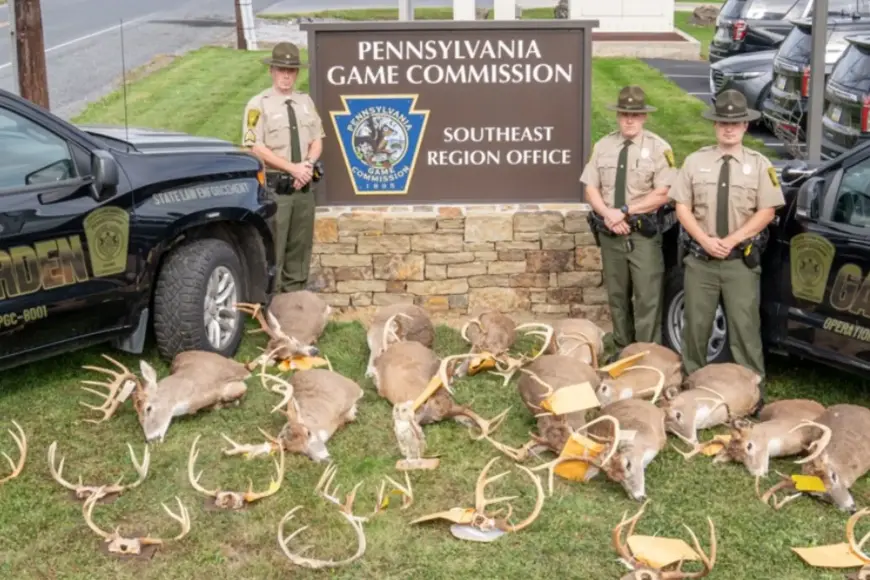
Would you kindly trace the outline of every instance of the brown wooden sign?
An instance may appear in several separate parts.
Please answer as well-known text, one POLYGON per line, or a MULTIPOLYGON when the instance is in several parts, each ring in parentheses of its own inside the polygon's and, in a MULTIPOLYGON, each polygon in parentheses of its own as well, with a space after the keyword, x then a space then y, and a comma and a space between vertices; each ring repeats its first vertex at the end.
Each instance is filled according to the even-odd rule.
POLYGON ((320 186, 320 203, 330 205, 525 202, 579 202, 583 198, 579 177, 590 147, 591 103, 591 34, 598 21, 556 20, 548 21, 470 21, 305 23, 300 26, 309 32, 310 89, 326 129, 322 159, 326 174, 320 186))

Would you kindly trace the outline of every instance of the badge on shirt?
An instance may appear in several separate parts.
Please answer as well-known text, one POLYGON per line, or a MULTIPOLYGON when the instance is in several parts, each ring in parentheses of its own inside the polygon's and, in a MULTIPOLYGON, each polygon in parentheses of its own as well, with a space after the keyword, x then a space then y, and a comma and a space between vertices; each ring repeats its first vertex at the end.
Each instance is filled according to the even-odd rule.
POLYGON ((641 158, 645 159, 649 158, 650 153, 648 149, 647 148, 643 148, 641 151, 641 158))
POLYGON ((748 164, 744 164, 743 167, 743 171, 744 175, 750 175, 752 170, 751 166, 748 164))

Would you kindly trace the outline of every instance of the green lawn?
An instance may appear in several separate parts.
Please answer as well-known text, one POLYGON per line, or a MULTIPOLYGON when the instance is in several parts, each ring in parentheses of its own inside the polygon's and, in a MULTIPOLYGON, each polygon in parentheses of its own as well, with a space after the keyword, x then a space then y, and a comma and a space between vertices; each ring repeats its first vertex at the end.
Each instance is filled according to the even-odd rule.
MULTIPOLYGON (((201 484, 243 491, 250 476, 256 489, 264 489, 273 473, 270 460, 220 456, 222 432, 240 443, 259 443, 257 426, 276 434, 283 422, 268 410, 279 400, 251 378, 243 405, 174 420, 164 444, 152 446, 151 471, 141 487, 126 492, 115 502, 95 507, 93 519, 103 529, 172 537, 179 527, 159 508, 162 501, 174 509, 177 495, 190 511, 191 533, 182 541, 164 546, 151 561, 120 562, 100 552, 100 539, 85 526, 79 505, 49 475, 45 450, 58 440, 58 458, 65 456, 64 476, 92 484, 135 478, 125 444, 130 443, 141 458, 142 435, 129 402, 109 421, 95 426, 82 420, 95 416, 76 401, 94 402, 97 398, 79 389, 78 380, 100 378, 79 367, 105 364, 95 348, 4 373, 0 418, 19 421, 29 438, 29 452, 22 476, 3 485, 0 577, 14 579, 224 579, 321 578, 327 575, 293 567, 282 555, 276 541, 278 521, 294 505, 305 506, 288 528, 310 524, 299 543, 315 545, 312 556, 340 558, 353 553, 352 533, 331 506, 312 492, 325 467, 298 455, 287 456, 285 479, 278 493, 237 514, 211 510, 187 482, 186 463, 191 441, 199 434, 201 484)), ((617 485, 599 478, 585 485, 557 479, 554 496, 547 499, 539 519, 529 528, 489 546, 455 540, 444 522, 410 526, 411 519, 452 507, 472 506, 474 482, 482 466, 497 453, 485 443, 472 441, 463 426, 449 422, 425 427, 430 453, 442 455, 438 471, 411 473, 415 502, 407 511, 398 510, 398 500, 365 527, 369 549, 358 563, 335 571, 329 578, 422 578, 427 579, 553 577, 617 579, 623 570, 610 546, 609 532, 624 511, 638 508, 617 485)), ((846 515, 818 502, 802 499, 777 514, 754 498, 753 479, 737 465, 715 466, 703 456, 687 462, 668 447, 647 469, 647 490, 651 501, 636 533, 691 539, 681 524, 686 523, 697 533, 705 549, 708 544, 706 515, 715 521, 720 552, 713 578, 752 578, 800 580, 841 579, 842 572, 808 569, 789 548, 843 542, 846 515)), ((355 513, 371 512, 382 476, 401 477, 392 467, 399 456, 392 430, 390 407, 363 376, 368 353, 364 328, 358 323, 330 323, 319 345, 337 371, 359 382, 365 391, 357 422, 338 432, 328 444, 338 470, 335 481, 343 495, 361 480, 355 513)), ((866 404, 870 386, 835 372, 773 360, 768 394, 773 398, 811 396, 827 404, 846 401, 866 404)), ((487 417, 513 406, 496 439, 517 446, 525 440, 534 420, 523 407, 513 383, 504 388, 499 377, 479 376, 456 382, 456 398, 487 417)), ((533 498, 518 469, 491 489, 492 495, 521 495, 515 506, 519 518, 530 511, 533 498)), ((457 332, 444 326, 438 328, 435 350, 441 356, 466 350, 457 332)), ((248 361, 266 344, 264 335, 250 335, 243 344, 237 360, 248 361)), ((151 346, 144 355, 163 377, 167 371, 151 346)), ((865 479, 854 487, 860 505, 866 504, 870 487, 865 479)), ((136 357, 112 353, 131 369, 138 369, 136 357)), ((4 434, 0 447, 16 458, 12 441, 4 434)), ((776 461, 773 469, 798 472, 788 461, 776 461)), ((506 457, 495 464, 493 474, 510 468, 506 457)))
POLYGON ((707 26, 697 26, 689 23, 692 16, 692 12, 681 12, 677 11, 674 15, 674 23, 676 27, 700 41, 701 55, 705 60, 708 56, 709 45, 715 33, 715 28, 713 25, 707 26))
MULTIPOLYGON (((174 61, 167 66, 128 85, 128 112, 131 125, 170 129, 225 139, 238 143, 241 138, 241 114, 248 99, 270 83, 267 69, 260 61, 265 53, 239 51, 226 48, 209 47, 200 49, 174 61)), ((638 83, 646 90, 650 104, 660 109, 649 117, 647 127, 672 143, 678 163, 688 154, 700 147, 715 142, 712 124, 700 117, 705 105, 658 72, 636 59, 594 59, 593 72, 592 136, 594 140, 617 128, 615 115, 604 107, 614 101, 620 89, 627 84, 638 83)), ((121 124, 125 121, 122 93, 117 91, 90 106, 73 120, 79 123, 104 123, 121 124)), ((771 154, 760 141, 748 138, 746 144, 771 154)), ((299 86, 307 91, 307 73, 303 71, 299 86)))

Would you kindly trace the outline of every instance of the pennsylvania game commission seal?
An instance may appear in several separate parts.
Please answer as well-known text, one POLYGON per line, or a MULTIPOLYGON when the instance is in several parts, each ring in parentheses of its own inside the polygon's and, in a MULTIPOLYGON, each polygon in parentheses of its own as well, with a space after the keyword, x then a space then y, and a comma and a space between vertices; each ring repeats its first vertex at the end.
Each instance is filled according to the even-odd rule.
POLYGON ((115 206, 107 206, 91 212, 84 220, 84 227, 93 276, 98 277, 112 276, 126 271, 129 236, 129 215, 127 211, 115 206))

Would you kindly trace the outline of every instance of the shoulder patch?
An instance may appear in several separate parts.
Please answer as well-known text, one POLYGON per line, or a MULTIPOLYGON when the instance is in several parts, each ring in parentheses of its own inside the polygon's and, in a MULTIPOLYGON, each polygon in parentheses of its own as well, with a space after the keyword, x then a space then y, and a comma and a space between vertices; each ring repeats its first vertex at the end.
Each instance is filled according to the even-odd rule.
POLYGON ((248 110, 247 117, 247 125, 248 129, 253 129, 256 125, 261 115, 261 111, 257 108, 253 108, 248 110))
POLYGON ((675 167, 675 161, 673 153, 673 151, 669 148, 664 151, 664 156, 667 161, 668 165, 671 169, 675 167))
POLYGON ((776 172, 776 167, 770 166, 767 170, 769 177, 771 182, 774 187, 779 187, 779 183, 776 172))

